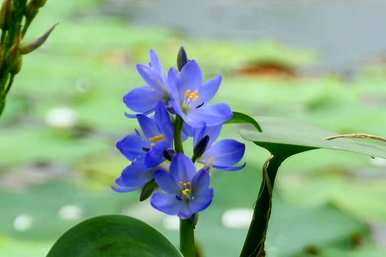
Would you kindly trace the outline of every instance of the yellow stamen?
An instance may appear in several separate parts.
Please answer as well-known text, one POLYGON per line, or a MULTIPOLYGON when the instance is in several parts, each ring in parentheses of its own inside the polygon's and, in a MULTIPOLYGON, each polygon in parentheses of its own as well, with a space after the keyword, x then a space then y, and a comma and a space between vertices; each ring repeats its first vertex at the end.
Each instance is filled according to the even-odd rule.
POLYGON ((153 143, 157 143, 165 140, 166 138, 164 134, 159 134, 161 135, 157 135, 149 138, 149 141, 153 143))
POLYGON ((194 101, 198 100, 200 97, 197 90, 193 90, 195 91, 189 89, 187 90, 186 90, 184 94, 187 100, 194 101))
POLYGON ((182 193, 184 197, 189 198, 190 198, 192 192, 191 189, 187 188, 185 189, 184 189, 180 192, 182 193))
POLYGON ((181 180, 180 184, 182 187, 181 193, 185 199, 187 199, 191 198, 192 192, 191 186, 191 182, 182 182, 181 180))

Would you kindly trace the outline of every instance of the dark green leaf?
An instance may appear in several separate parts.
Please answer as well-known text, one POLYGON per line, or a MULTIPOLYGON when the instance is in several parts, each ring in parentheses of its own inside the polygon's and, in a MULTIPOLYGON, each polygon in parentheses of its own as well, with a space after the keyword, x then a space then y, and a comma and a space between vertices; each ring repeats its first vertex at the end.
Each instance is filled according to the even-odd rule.
POLYGON ((68 231, 58 240, 48 254, 47 257, 143 257, 182 257, 178 250, 161 234, 156 230, 143 222, 126 216, 111 215, 109 216, 102 216, 94 218, 81 223, 68 231))
POLYGON ((232 119, 225 123, 228 124, 250 124, 254 126, 257 130, 261 132, 262 130, 258 122, 253 118, 248 115, 238 112, 233 112, 233 116, 232 119))

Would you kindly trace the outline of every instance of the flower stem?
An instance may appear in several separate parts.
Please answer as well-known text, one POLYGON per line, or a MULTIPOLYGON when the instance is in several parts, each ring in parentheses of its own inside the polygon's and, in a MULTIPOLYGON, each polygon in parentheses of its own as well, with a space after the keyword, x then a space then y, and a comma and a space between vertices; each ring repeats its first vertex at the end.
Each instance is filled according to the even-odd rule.
POLYGON ((286 159, 286 156, 277 156, 273 155, 270 159, 268 159, 264 165, 263 170, 263 178, 261 183, 260 190, 256 203, 254 210, 253 216, 243 248, 240 257, 265 257, 266 255, 264 247, 265 243, 267 230, 271 212, 272 204, 272 192, 274 184, 278 169, 283 161, 286 159))
POLYGON ((182 118, 179 116, 177 114, 174 123, 174 139, 175 151, 178 153, 182 153, 184 152, 183 148, 182 135, 182 130, 184 122, 182 118))
POLYGON ((194 236, 194 225, 192 220, 190 219, 181 219, 180 222, 180 249, 184 257, 195 257, 196 255, 195 243, 194 236))
MULTIPOLYGON (((195 257, 196 255, 194 235, 194 225, 192 219, 180 219, 180 249, 184 257, 195 257)), ((175 151, 178 153, 183 153, 182 131, 184 123, 183 119, 179 116, 177 114, 174 123, 174 141, 175 151)))

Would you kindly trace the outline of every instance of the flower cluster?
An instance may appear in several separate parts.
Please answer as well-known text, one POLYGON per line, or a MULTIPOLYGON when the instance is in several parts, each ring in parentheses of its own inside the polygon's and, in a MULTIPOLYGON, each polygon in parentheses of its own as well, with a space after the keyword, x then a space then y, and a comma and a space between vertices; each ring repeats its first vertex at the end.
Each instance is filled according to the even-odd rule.
POLYGON ((140 129, 128 135, 117 142, 117 148, 130 162, 129 166, 124 169, 120 177, 116 179, 113 189, 118 192, 129 192, 137 190, 142 190, 141 198, 151 197, 151 205, 160 211, 170 215, 177 215, 182 219, 187 219, 208 207, 213 200, 213 190, 210 185, 212 169, 234 171, 242 169, 245 165, 237 165, 243 157, 245 149, 244 144, 232 139, 218 140, 223 124, 232 118, 232 111, 226 103, 209 104, 210 100, 216 95, 222 80, 220 75, 204 83, 202 71, 196 60, 188 60, 185 50, 181 48, 178 57, 178 69, 173 67, 165 71, 155 51, 150 50, 150 61, 148 65, 141 64, 137 65, 138 72, 145 82, 144 86, 133 89, 123 99, 126 106, 137 114, 125 114, 130 118, 135 118, 138 122, 140 129), (183 151, 183 143, 190 139, 193 143, 193 153, 191 159, 183 151))

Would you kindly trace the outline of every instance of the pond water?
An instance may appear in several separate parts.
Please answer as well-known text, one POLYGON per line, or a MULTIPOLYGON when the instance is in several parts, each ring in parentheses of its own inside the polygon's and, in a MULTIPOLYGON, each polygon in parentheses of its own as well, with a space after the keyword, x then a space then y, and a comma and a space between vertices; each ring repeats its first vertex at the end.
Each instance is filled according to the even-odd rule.
POLYGON ((351 71, 361 64, 381 55, 386 52, 386 0, 260 0, 256 1, 250 0, 197 0, 191 1, 171 0, 108 0, 103 9, 110 14, 125 17, 134 24, 148 26, 165 26, 195 38, 213 38, 227 40, 243 40, 272 39, 292 47, 317 49, 322 55, 322 67, 327 70, 344 71, 351 71))

